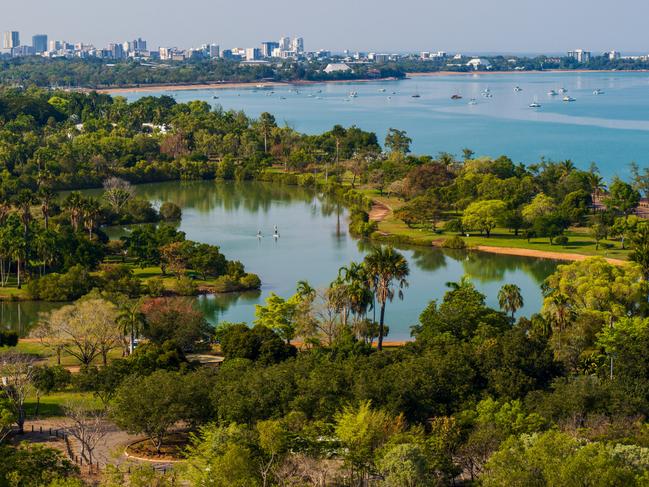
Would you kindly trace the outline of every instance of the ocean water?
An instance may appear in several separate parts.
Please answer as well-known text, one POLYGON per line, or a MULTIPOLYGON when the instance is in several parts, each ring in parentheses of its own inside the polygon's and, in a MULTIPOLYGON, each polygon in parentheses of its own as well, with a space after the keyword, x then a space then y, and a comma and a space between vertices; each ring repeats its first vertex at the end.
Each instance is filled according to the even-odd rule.
POLYGON ((434 155, 440 152, 449 152, 461 157, 462 148, 470 148, 478 155, 509 155, 515 162, 534 163, 542 159, 558 161, 570 158, 577 166, 587 169, 593 161, 606 178, 629 176, 629 164, 633 161, 644 167, 649 166, 649 73, 604 72, 594 73, 547 72, 541 73, 468 74, 462 75, 420 76, 398 81, 337 83, 258 88, 216 89, 171 91, 163 90, 144 93, 129 92, 121 94, 131 101, 146 95, 172 95, 178 101, 204 100, 214 106, 244 111, 253 117, 267 111, 275 115, 277 122, 307 133, 317 133, 330 129, 334 124, 351 125, 376 132, 381 143, 389 127, 404 129, 413 140, 413 153, 434 155), (548 91, 565 88, 575 102, 562 102, 563 95, 549 96, 548 91), (533 100, 543 105, 538 109, 528 108, 533 100), (450 100, 453 94, 461 94, 462 100, 450 100), (488 89, 492 95, 489 99, 481 94, 488 89), (592 93, 597 89, 604 91, 600 96, 592 93), (350 97, 349 92, 357 92, 357 97, 350 97), (467 103, 473 97, 477 104, 467 103))

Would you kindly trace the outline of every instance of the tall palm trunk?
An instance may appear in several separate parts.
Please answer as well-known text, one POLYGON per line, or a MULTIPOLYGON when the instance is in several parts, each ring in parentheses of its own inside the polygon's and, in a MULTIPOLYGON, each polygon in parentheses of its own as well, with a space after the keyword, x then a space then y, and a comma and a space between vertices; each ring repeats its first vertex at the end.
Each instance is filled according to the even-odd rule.
POLYGON ((378 351, 382 351, 383 346, 384 328, 385 303, 385 301, 384 300, 381 304, 380 317, 379 328, 379 332, 377 348, 378 351))

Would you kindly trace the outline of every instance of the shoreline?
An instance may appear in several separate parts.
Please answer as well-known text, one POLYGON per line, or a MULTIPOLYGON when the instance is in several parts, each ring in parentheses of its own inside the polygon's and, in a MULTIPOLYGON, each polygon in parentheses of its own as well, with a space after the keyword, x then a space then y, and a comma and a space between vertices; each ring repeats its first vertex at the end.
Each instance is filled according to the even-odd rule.
POLYGON ((546 259, 568 261, 582 261, 590 258, 597 257, 603 258, 609 263, 618 266, 626 265, 629 262, 620 259, 601 257, 602 256, 589 255, 565 252, 555 252, 521 248, 489 246, 480 245, 475 247, 469 248, 469 250, 498 254, 546 259))
POLYGON ((396 81, 400 78, 390 77, 385 78, 369 78, 342 80, 320 80, 272 81, 264 82, 260 81, 240 82, 219 82, 168 84, 137 85, 130 87, 101 88, 97 89, 84 88, 83 91, 95 91, 102 94, 139 93, 165 91, 187 91, 217 89, 227 89, 250 88, 265 89, 275 87, 300 86, 305 86, 321 84, 340 84, 396 81))
POLYGON ((477 76, 486 75, 490 76, 497 75, 526 74, 540 74, 549 73, 560 74, 564 73, 567 74, 574 73, 578 74, 591 73, 649 73, 649 69, 625 70, 611 70, 599 69, 595 70, 583 69, 565 70, 567 69, 550 69, 546 70, 525 70, 493 71, 438 71, 416 72, 406 72, 407 78, 445 76, 477 76))

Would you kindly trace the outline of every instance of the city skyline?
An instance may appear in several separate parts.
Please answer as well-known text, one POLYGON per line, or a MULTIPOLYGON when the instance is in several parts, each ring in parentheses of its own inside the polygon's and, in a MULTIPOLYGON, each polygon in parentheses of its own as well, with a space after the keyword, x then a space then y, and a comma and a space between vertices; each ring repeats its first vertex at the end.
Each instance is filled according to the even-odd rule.
POLYGON ((613 10, 602 1, 587 2, 580 0, 568 4, 555 0, 530 4, 504 0, 489 4, 465 1, 463 5, 447 0, 429 3, 418 0, 406 0, 397 6, 385 0, 352 3, 334 0, 325 4, 299 8, 283 0, 271 3, 249 0, 241 9, 225 9, 225 5, 205 0, 186 0, 180 9, 177 3, 169 0, 143 0, 134 4, 116 0, 99 15, 86 16, 89 4, 76 0, 61 0, 53 4, 32 0, 25 0, 20 3, 3 6, 2 30, 20 31, 23 44, 34 35, 45 33, 52 39, 87 42, 100 46, 138 37, 146 38, 152 46, 189 47, 209 43, 231 46, 249 47, 287 35, 301 35, 309 40, 308 50, 366 50, 401 52, 438 49, 450 51, 524 53, 553 53, 581 47, 594 51, 617 49, 633 53, 649 51, 649 44, 644 35, 644 18, 649 12, 649 6, 629 0, 618 2, 613 10), (609 29, 617 22, 624 22, 626 29, 609 29))

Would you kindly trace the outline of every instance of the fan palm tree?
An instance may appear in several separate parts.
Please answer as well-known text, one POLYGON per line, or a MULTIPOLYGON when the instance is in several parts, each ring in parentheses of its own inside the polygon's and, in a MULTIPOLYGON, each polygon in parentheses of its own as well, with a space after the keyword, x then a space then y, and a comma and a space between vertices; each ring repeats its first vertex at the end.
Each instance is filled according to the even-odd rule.
POLYGON ((75 232, 78 230, 81 220, 83 212, 84 199, 80 192, 74 192, 70 193, 64 202, 64 207, 69 211, 71 224, 75 232))
POLYGON ((448 288, 453 291, 469 287, 473 287, 473 283, 471 282, 471 278, 467 275, 463 275, 459 282, 449 281, 444 284, 448 288))
POLYGON ((403 255, 396 251, 391 247, 378 247, 365 257, 364 264, 367 275, 367 280, 380 306, 379 331, 377 350, 382 350, 384 331, 384 321, 385 309, 387 301, 392 301, 395 295, 395 284, 397 287, 398 297, 403 300, 403 288, 408 286, 407 276, 409 275, 409 266, 407 261, 403 255))
POLYGON ((44 226, 46 230, 48 229, 49 219, 51 211, 51 202, 56 198, 56 193, 48 186, 43 186, 39 191, 38 196, 40 197, 41 205, 41 211, 43 215, 44 221, 44 226))
POLYGON ((564 331, 568 321, 572 314, 569 297, 562 293, 554 293, 546 298, 544 305, 545 313, 546 317, 550 319, 551 323, 556 324, 559 331, 564 331))
POLYGON ((22 189, 14 199, 14 204, 19 213, 22 224, 23 222, 24 234, 27 235, 28 231, 28 226, 32 219, 31 209, 31 205, 35 202, 35 197, 33 191, 26 189, 22 189))
POLYGON ((122 304, 117 318, 117 322, 121 328, 123 335, 129 337, 129 346, 128 351, 129 355, 133 353, 134 347, 134 341, 145 328, 146 326, 144 315, 140 310, 141 304, 141 300, 137 300, 133 301, 128 301, 122 304))
POLYGON ((524 305, 524 300, 519 287, 514 284, 504 284, 498 294, 499 305, 502 310, 508 313, 510 313, 513 321, 516 311, 524 305))
POLYGON ((91 240, 92 236, 92 232, 95 228, 96 222, 101 213, 101 207, 99 201, 94 198, 87 198, 83 203, 82 209, 82 213, 84 221, 84 227, 88 232, 88 236, 91 240))

